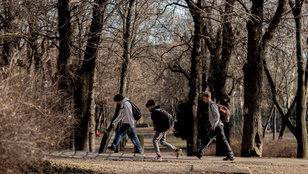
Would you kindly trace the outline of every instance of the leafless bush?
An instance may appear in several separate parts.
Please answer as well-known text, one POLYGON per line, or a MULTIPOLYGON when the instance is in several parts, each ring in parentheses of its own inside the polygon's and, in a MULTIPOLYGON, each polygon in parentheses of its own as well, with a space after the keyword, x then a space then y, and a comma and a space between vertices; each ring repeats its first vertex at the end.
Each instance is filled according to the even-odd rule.
POLYGON ((0 162, 0 173, 24 173, 27 165, 39 161, 52 148, 58 147, 69 136, 70 132, 69 130, 73 122, 73 118, 69 113, 67 109, 62 107, 68 100, 57 88, 57 86, 42 80, 43 79, 41 75, 31 76, 26 73, 18 73, 20 74, 11 75, 1 80, 0 85, 0 162))
POLYGON ((281 157, 296 158, 297 156, 297 145, 296 140, 283 139, 279 140, 275 140, 265 139, 264 141, 263 152, 262 156, 267 157, 281 157))
MULTIPOLYGON (((292 158, 296 158, 297 156, 297 145, 296 140, 284 139, 278 140, 264 139, 263 150, 262 156, 265 157, 279 157, 292 158)), ((235 156, 241 156, 241 139, 237 138, 232 138, 230 139, 231 143, 230 144, 234 153, 235 156)), ((216 154, 216 141, 214 141, 206 150, 204 155, 209 156, 215 156, 216 154)))

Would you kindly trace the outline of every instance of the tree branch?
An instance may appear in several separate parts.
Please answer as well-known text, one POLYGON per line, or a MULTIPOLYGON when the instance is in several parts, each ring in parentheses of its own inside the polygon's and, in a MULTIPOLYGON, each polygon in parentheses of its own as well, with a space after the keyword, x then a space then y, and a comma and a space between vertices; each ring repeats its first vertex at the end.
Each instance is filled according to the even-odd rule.
MULTIPOLYGON (((295 135, 296 135, 296 129, 292 124, 285 113, 283 108, 278 99, 278 97, 275 89, 275 85, 273 81, 269 71, 266 65, 266 61, 264 58, 264 70, 268 80, 269 84, 271 88, 273 99, 274 102, 284 121, 291 132, 295 135)), ((290 108, 289 110, 288 108, 288 114, 290 115, 292 110, 293 110, 295 105, 296 99, 296 97, 292 104, 290 108)))
POLYGON ((278 26, 285 11, 286 11, 287 5, 287 0, 279 0, 279 4, 275 13, 274 17, 273 17, 267 30, 262 39, 263 44, 264 48, 265 46, 266 48, 269 43, 269 42, 274 36, 274 35, 278 29, 278 26))
POLYGON ((182 73, 189 81, 190 77, 186 71, 179 65, 175 65, 171 66, 169 64, 168 69, 169 69, 173 72, 177 72, 182 73))
POLYGON ((241 4, 239 5, 243 5, 242 6, 248 14, 250 13, 248 9, 242 1, 243 0, 236 0, 241 4))

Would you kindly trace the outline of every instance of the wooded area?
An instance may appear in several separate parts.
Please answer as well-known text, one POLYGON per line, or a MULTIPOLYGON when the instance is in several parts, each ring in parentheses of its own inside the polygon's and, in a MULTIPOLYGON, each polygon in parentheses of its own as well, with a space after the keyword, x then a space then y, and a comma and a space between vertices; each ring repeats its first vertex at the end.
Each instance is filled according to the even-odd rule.
MULTIPOLYGON (((198 101, 205 90, 212 91, 213 100, 229 107, 232 115, 230 124, 226 125, 225 132, 229 140, 231 135, 241 141, 241 157, 262 156, 263 138, 269 121, 274 120, 274 130, 278 124, 280 133, 279 138, 283 138, 284 132, 289 130, 296 138, 298 147, 297 158, 308 158, 307 130, 308 42, 308 6, 306 0, 129 0, 125 1, 117 0, 0 0, 0 39, 1 43, 0 62, 1 71, 0 84, 1 93, 0 132, 0 153, 7 154, 0 157, 1 162, 16 149, 31 147, 20 161, 16 160, 7 161, 6 166, 17 164, 28 155, 34 156, 50 149, 63 148, 95 152, 95 132, 103 135, 102 146, 108 142, 112 133, 105 131, 118 114, 119 109, 113 100, 115 94, 120 93, 129 98, 143 110, 143 117, 138 123, 151 124, 149 113, 144 106, 147 100, 153 99, 165 109, 171 112, 177 121, 178 106, 187 101, 187 120, 186 124, 187 156, 197 150, 201 140, 198 136, 198 101), (276 107, 279 118, 273 116, 276 107)), ((223 151, 217 142, 217 155, 221 155, 223 151)))

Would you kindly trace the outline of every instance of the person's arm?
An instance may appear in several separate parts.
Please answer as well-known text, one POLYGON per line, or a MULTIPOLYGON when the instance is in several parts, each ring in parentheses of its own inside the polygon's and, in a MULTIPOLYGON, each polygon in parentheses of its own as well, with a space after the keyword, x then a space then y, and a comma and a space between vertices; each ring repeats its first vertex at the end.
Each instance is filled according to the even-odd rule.
POLYGON ((157 130, 157 125, 159 124, 158 119, 160 113, 158 111, 154 110, 152 114, 151 115, 151 116, 153 123, 154 130, 157 130))
POLYGON ((128 118, 129 123, 131 128, 134 128, 135 126, 135 120, 132 113, 132 106, 130 102, 124 102, 124 104, 123 104, 126 114, 126 115, 128 118))
POLYGON ((117 125, 120 120, 122 120, 123 116, 123 114, 121 114, 123 112, 120 112, 120 113, 118 116, 112 123, 113 126, 117 125))
POLYGON ((217 107, 216 103, 212 103, 211 102, 210 107, 212 114, 212 120, 210 121, 211 123, 211 129, 214 130, 217 126, 219 122, 220 118, 219 110, 218 109, 218 105, 217 107))

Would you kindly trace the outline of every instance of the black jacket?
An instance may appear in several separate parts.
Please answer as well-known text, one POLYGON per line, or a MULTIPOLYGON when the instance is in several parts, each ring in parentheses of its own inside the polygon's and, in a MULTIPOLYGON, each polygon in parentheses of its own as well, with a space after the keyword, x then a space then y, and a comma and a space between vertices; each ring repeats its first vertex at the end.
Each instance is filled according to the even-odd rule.
POLYGON ((166 123, 168 123, 162 113, 162 109, 161 111, 159 104, 158 106, 155 106, 151 111, 151 118, 153 121, 154 130, 156 130, 160 132, 167 131, 167 128, 166 123))

